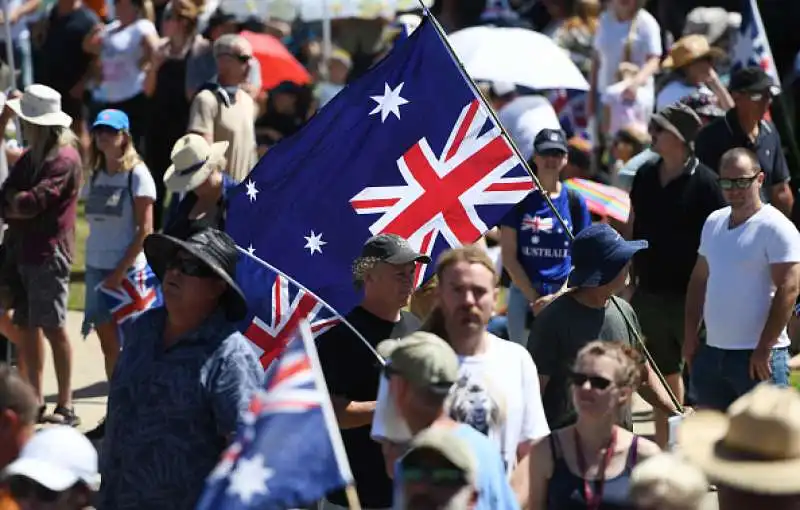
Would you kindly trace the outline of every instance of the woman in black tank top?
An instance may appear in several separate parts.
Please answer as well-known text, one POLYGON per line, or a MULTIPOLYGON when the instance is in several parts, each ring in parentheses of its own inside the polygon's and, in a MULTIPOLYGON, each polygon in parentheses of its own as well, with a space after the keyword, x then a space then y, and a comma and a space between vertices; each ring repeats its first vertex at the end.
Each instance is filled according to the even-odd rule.
POLYGON ((572 374, 572 396, 578 415, 576 424, 552 432, 547 439, 537 444, 531 453, 529 507, 533 510, 614 510, 631 508, 628 497, 631 473, 638 461, 656 454, 660 451, 657 445, 616 425, 621 407, 628 404, 640 380, 641 359, 636 351, 621 342, 594 341, 586 345, 578 354, 572 374))

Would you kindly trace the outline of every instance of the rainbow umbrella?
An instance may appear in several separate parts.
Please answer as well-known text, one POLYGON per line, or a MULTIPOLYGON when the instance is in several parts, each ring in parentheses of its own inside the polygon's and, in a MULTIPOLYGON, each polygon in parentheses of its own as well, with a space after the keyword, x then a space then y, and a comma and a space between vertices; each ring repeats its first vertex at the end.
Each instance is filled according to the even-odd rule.
POLYGON ((623 223, 627 222, 630 212, 630 198, 627 192, 621 189, 586 179, 576 178, 565 180, 564 183, 567 187, 576 191, 582 195, 586 201, 589 211, 595 214, 612 218, 623 223))

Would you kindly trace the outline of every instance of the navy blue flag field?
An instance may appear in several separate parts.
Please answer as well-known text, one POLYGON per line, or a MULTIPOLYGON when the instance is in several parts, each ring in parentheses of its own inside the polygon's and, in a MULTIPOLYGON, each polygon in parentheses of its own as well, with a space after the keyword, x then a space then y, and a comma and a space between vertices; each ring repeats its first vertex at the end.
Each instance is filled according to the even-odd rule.
MULTIPOLYGON (((393 233, 408 239, 414 248, 435 258, 444 249, 474 242, 533 188, 530 177, 454 60, 430 19, 426 18, 417 30, 360 79, 345 88, 297 133, 269 150, 230 198, 226 226, 237 244, 300 282, 342 314, 357 304, 359 297, 353 286, 351 266, 368 237, 380 233, 393 233)), ((418 269, 417 285, 434 272, 432 267, 418 269)))
POLYGON ((254 395, 233 442, 207 480, 205 489, 196 510, 286 509, 302 507, 318 500, 326 494, 352 483, 352 476, 330 404, 309 326, 305 323, 306 333, 295 337, 280 354, 267 373, 266 389, 254 395))

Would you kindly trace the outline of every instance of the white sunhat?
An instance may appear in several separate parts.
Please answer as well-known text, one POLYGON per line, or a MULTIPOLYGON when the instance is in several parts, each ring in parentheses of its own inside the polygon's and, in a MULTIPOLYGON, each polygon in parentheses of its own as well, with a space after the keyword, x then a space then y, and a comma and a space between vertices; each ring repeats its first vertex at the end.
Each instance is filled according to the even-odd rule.
POLYGON ((100 475, 98 471, 98 454, 91 442, 82 434, 72 427, 64 425, 55 425, 43 429, 32 437, 24 446, 18 458, 6 467, 2 474, 3 479, 15 476, 24 476, 55 492, 65 491, 79 482, 83 482, 91 491, 97 491, 100 486, 100 475))
POLYGON ((45 126, 53 126, 70 127, 72 123, 72 118, 61 110, 61 94, 47 86, 39 84, 33 84, 26 87, 22 97, 8 100, 6 105, 18 116, 29 123, 45 126))
POLYGON ((166 186, 170 191, 181 193, 192 191, 207 180, 213 169, 213 163, 221 161, 229 147, 229 142, 225 141, 211 144, 202 136, 195 134, 187 134, 179 139, 173 147, 171 155, 172 164, 165 173, 163 179, 166 186))

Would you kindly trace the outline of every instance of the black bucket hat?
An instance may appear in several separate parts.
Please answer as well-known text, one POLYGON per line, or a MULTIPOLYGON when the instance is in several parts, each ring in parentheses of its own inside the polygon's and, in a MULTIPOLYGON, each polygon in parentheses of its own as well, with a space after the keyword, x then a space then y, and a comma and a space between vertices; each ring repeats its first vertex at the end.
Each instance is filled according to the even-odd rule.
POLYGON ((158 279, 162 282, 168 264, 179 251, 183 250, 206 264, 221 279, 227 283, 228 289, 221 302, 226 311, 229 320, 235 322, 244 319, 248 311, 247 302, 244 294, 235 281, 236 267, 239 254, 234 241, 225 233, 213 228, 204 228, 193 233, 185 240, 165 234, 151 234, 144 240, 144 251, 149 264, 158 279))

